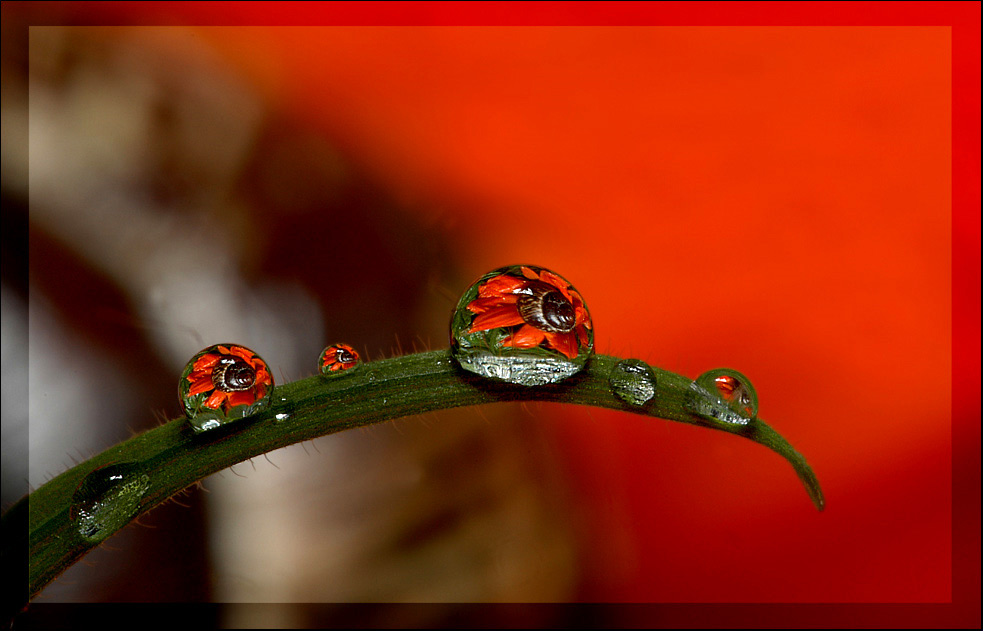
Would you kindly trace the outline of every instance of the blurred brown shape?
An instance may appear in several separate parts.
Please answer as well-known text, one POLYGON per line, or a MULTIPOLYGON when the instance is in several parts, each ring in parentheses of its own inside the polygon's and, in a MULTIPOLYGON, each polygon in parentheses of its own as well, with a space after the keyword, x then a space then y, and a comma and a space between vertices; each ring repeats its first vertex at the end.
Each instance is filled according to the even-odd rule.
MULTIPOLYGON (((151 409, 171 418, 179 413, 174 393, 181 362, 208 343, 245 342, 267 358, 279 382, 313 374, 324 341, 345 340, 370 359, 415 347, 443 346, 454 287, 463 287, 444 234, 396 203, 335 145, 268 108, 185 30, 170 28, 111 29, 36 27, 31 31, 31 307, 49 315, 65 339, 58 350, 97 354, 114 377, 82 371, 59 375, 60 382, 31 383, 32 396, 44 392, 49 404, 77 380, 92 398, 70 400, 81 419, 98 407, 98 434, 87 449, 96 451, 156 423, 151 409), (99 383, 133 394, 127 406, 98 405, 125 397, 99 383)), ((279 469, 258 460, 204 482, 210 494, 191 493, 139 520, 153 529, 128 528, 107 543, 115 552, 94 551, 95 569, 80 563, 39 597, 41 601, 166 601, 216 598, 230 602, 474 602, 563 601, 572 598, 578 581, 577 537, 558 457, 540 426, 505 406, 481 412, 470 408, 318 439, 316 452, 297 445, 269 456, 279 469)), ((4 198, 24 201, 26 156, 4 163, 4 198)), ((4 113, 28 104, 5 70, 24 61, 9 58, 4 46, 4 113)), ((303 608, 275 609, 269 624, 312 623, 303 608)), ((31 417, 32 432, 63 419, 31 417)), ((55 427, 71 442, 73 427, 55 427)))

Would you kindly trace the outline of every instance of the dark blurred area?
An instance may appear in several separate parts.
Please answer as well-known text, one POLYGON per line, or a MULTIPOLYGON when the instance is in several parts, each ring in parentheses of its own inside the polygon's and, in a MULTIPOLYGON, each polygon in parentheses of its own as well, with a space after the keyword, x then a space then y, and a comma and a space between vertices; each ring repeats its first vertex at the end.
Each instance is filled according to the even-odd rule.
MULTIPOLYGON (((227 340, 245 344, 265 356, 279 383, 312 375, 320 348, 343 340, 371 359, 446 345, 446 322, 457 290, 471 280, 459 274, 441 228, 398 203, 334 142, 266 104, 195 39, 179 29, 32 28, 29 32, 5 17, 3 44, 3 505, 8 506, 23 493, 16 471, 27 470, 31 488, 95 453, 178 414, 175 383, 184 362, 204 346, 227 340)), ((41 593, 35 603, 168 602, 285 603, 281 606, 226 606, 217 623, 230 626, 318 626, 346 619, 344 609, 296 604, 328 602, 525 602, 570 600, 578 587, 577 538, 558 458, 549 440, 518 407, 451 412, 355 431, 284 449, 220 474, 156 509, 108 540, 41 593)), ((420 609, 404 622, 412 624, 470 623, 468 610, 449 606, 420 609)))

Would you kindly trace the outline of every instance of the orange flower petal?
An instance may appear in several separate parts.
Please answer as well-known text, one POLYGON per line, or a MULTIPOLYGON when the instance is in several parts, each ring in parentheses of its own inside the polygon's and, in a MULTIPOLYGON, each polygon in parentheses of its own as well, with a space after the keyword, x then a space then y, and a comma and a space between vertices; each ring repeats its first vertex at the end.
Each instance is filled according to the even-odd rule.
POLYGON ((193 368, 192 372, 188 374, 189 380, 196 380, 202 377, 210 377, 210 376, 214 370, 214 366, 213 366, 199 370, 193 368))
POLYGON ((576 307, 575 326, 584 326, 588 328, 592 328, 591 323, 590 317, 588 313, 585 308, 579 306, 576 307))
POLYGON ((496 308, 480 314, 473 321, 468 333, 521 324, 523 320, 516 306, 512 305, 505 306, 496 308))
POLYGON ((569 333, 553 333, 547 332, 545 335, 549 346, 560 352, 570 359, 576 358, 578 351, 578 347, 575 334, 569 333))
POLYGON ((239 346, 231 346, 228 351, 228 354, 234 355, 239 357, 248 362, 250 362, 253 358, 254 354, 249 350, 239 346))
POLYGON ((227 397, 227 393, 216 389, 208 398, 204 403, 205 406, 213 409, 217 409, 223 402, 227 397))
POLYGON ((530 268, 523 265, 520 269, 523 275, 527 278, 531 280, 540 280, 540 276, 530 268))
POLYGON ((189 396, 193 396, 211 390, 214 386, 209 375, 195 381, 191 385, 188 392, 189 396))
POLYGON ((569 284, 560 277, 547 270, 543 270, 540 274, 540 281, 549 284, 557 289, 564 297, 568 302, 573 303, 574 301, 570 291, 568 290, 569 284))
POLYGON ((251 390, 229 393, 228 400, 229 407, 233 407, 241 405, 250 405, 254 402, 256 398, 254 394, 251 390))
POLYGON ((548 283, 564 291, 570 285, 566 281, 557 275, 547 270, 543 270, 540 275, 540 280, 548 283))
POLYGON ((508 275, 499 275, 482 284, 479 288, 478 296, 482 298, 505 295, 509 294, 522 287, 526 282, 522 280, 508 275))
POLYGON ((567 301, 572 304, 576 304, 568 289, 563 287, 557 287, 558 291, 562 294, 567 301))
POLYGON ((501 344, 504 346, 522 348, 531 348, 539 345, 546 337, 546 332, 527 324, 501 344))
POLYGON ((216 354, 206 354, 196 360, 193 368, 193 372, 198 372, 207 370, 214 366, 219 360, 220 356, 216 354))

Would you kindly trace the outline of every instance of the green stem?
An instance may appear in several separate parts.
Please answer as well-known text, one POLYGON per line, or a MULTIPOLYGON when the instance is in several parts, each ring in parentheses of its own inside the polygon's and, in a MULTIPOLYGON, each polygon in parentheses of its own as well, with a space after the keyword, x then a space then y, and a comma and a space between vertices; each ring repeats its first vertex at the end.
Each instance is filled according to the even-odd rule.
POLYGON ((460 369, 446 349, 366 363, 341 376, 328 379, 316 376, 275 388, 272 405, 262 413, 201 434, 195 434, 184 417, 127 440, 66 471, 18 502, 3 517, 2 541, 5 573, 16 572, 16 558, 28 558, 28 590, 5 590, 15 602, 4 603, 15 611, 98 543, 80 536, 78 522, 72 518, 73 495, 90 472, 108 465, 134 465, 144 476, 146 489, 123 524, 207 476, 252 457, 289 445, 343 430, 430 411, 504 401, 550 401, 603 407, 704 426, 742 435, 777 452, 791 463, 819 511, 825 506, 818 481, 803 458, 779 434, 757 418, 743 426, 717 422, 694 415, 686 407, 691 379, 653 367, 657 383, 656 396, 643 407, 630 406, 612 392, 608 377, 619 358, 600 355, 592 357, 583 371, 559 384, 527 387, 486 379, 460 369), (27 522, 27 531, 17 526, 27 522))

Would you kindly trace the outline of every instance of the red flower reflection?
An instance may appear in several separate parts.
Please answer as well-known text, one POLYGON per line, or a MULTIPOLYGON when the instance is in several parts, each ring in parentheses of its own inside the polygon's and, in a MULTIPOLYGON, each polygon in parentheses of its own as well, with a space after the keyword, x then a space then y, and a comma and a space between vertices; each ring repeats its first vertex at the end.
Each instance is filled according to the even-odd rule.
POLYGON ((252 404, 265 396, 273 381, 264 361, 247 348, 234 345, 219 345, 214 347, 218 352, 205 353, 196 360, 187 379, 191 384, 187 396, 192 396, 211 392, 201 405, 213 409, 221 408, 226 414, 233 407, 252 404))
POLYGON ((547 347, 558 351, 571 360, 577 357, 580 344, 585 346, 589 344, 590 317, 578 292, 571 289, 565 280, 547 270, 537 272, 523 265, 520 269, 524 278, 503 274, 491 278, 479 287, 478 297, 467 305, 468 310, 476 314, 468 333, 518 325, 523 325, 502 342, 502 346, 518 348, 533 348, 545 342, 547 347))
POLYGON ((714 378, 714 383, 723 398, 730 403, 735 403, 739 405, 749 417, 755 416, 755 411, 751 405, 751 397, 746 386, 743 382, 731 375, 721 375, 714 378))
POLYGON ((351 346, 344 344, 337 344, 327 347, 322 353, 322 359, 321 368, 322 372, 328 371, 333 372, 346 370, 356 365, 359 360, 359 355, 351 346))

